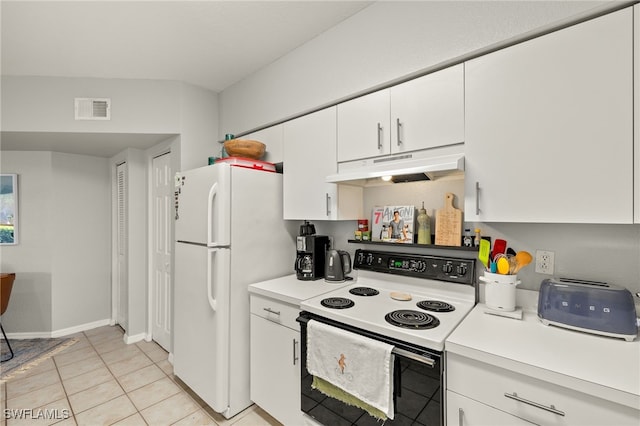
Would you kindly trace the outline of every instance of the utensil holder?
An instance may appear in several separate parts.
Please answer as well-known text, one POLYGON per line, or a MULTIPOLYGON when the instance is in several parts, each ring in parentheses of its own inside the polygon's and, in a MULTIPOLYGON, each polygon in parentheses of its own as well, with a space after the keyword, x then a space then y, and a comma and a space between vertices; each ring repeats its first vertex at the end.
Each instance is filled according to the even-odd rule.
POLYGON ((485 283, 485 303, 489 308, 500 311, 509 312, 514 311, 516 306, 516 286, 522 282, 517 279, 517 275, 508 275, 492 273, 484 271, 484 276, 480 276, 479 280, 485 283))

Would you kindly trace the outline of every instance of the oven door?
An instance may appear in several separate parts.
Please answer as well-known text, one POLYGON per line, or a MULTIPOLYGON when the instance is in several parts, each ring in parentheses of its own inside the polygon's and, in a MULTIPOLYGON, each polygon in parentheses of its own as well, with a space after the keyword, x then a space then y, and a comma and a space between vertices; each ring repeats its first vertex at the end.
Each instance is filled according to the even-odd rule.
POLYGON ((307 335, 306 324, 311 319, 377 340, 394 345, 393 353, 395 357, 394 378, 394 400, 395 414, 393 420, 387 420, 384 425, 401 425, 412 424, 430 426, 443 426, 443 394, 441 353, 416 346, 340 323, 303 311, 298 318, 301 331, 301 408, 304 413, 323 425, 329 426, 348 425, 380 425, 381 423, 362 409, 348 405, 338 400, 325 395, 311 387, 313 378, 306 369, 307 345, 307 335))

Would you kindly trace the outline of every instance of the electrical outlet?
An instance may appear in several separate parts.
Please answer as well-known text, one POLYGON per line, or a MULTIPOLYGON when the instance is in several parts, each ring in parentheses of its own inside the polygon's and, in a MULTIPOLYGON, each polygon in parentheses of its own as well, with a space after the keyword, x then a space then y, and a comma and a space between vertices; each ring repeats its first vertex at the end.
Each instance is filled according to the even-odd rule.
POLYGON ((554 252, 541 250, 536 250, 536 257, 535 272, 545 274, 552 275, 554 272, 554 252))

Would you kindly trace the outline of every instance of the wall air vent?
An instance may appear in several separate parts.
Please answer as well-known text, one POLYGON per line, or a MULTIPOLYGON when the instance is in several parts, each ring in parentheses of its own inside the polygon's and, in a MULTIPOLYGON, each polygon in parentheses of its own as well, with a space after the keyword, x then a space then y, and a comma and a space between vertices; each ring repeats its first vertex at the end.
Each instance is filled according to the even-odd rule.
POLYGON ((110 109, 111 99, 107 98, 75 98, 75 120, 110 120, 110 109))

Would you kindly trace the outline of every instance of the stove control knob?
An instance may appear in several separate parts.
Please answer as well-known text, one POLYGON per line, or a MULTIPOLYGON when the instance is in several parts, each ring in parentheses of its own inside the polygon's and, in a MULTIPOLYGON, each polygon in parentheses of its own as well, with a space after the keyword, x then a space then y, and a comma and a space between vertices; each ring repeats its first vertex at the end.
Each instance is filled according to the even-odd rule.
POLYGON ((444 273, 451 273, 453 269, 452 265, 449 263, 445 263, 447 264, 444 264, 442 269, 444 273))
POLYGON ((374 257, 372 253, 370 253, 367 255, 366 262, 368 265, 372 265, 374 257))
POLYGON ((416 267, 416 271, 419 272, 423 272, 425 271, 427 266, 426 262, 422 261, 418 261, 416 267))
POLYGON ((357 264, 362 264, 364 261, 365 256, 364 253, 360 252, 359 252, 356 260, 357 264))
POLYGON ((465 264, 461 264, 456 267, 456 273, 461 276, 463 276, 466 274, 467 270, 467 268, 465 264))

